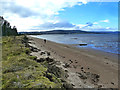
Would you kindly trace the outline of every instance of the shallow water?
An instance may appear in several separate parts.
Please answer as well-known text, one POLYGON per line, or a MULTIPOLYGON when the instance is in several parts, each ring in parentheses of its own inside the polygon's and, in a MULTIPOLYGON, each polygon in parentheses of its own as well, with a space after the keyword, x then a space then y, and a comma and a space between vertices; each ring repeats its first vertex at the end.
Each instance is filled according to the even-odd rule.
POLYGON ((75 47, 87 47, 96 49, 101 50, 107 52, 114 53, 118 54, 118 42, 119 42, 118 38, 118 34, 114 33, 109 33, 111 34, 59 34, 43 35, 31 35, 34 37, 45 39, 59 43, 68 44, 87 44, 86 46, 82 46, 78 45, 75 47))

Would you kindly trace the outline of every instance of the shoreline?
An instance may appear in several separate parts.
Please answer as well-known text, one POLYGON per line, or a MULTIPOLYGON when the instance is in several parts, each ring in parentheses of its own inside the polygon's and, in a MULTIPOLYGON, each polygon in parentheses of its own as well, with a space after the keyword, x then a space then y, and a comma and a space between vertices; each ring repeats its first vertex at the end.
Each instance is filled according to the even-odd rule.
MULTIPOLYGON (((28 38, 32 39, 30 42, 37 47, 41 49, 43 50, 41 51, 49 51, 50 53, 50 57, 54 58, 54 59, 63 63, 65 65, 62 65, 66 70, 68 73, 69 77, 67 78, 69 82, 73 84, 74 88, 86 88, 87 86, 92 88, 93 87, 111 88, 118 88, 118 68, 117 61, 118 59, 117 55, 112 56, 114 55, 113 54, 96 50, 92 49, 84 48, 78 48, 70 46, 72 45, 61 44, 46 40, 48 41, 45 43, 44 44, 43 39, 39 39, 34 37, 28 36, 28 38)), ((38 53, 34 53, 34 55, 38 56, 40 56, 36 54, 38 53)))
MULTIPOLYGON (((112 58, 112 60, 111 58, 112 62, 118 63, 118 55, 120 55, 120 54, 119 54, 108 52, 101 50, 89 47, 78 47, 76 46, 80 44, 68 44, 58 43, 53 41, 47 40, 47 41, 61 45, 68 47, 70 46, 71 48, 76 49, 82 50, 87 52, 88 51, 92 52, 90 53, 97 55, 95 54, 99 55, 100 53, 101 57, 103 55, 104 56, 108 56, 106 57, 112 58)), ((36 39, 44 40, 41 38, 33 37, 33 38, 38 38, 36 39)), ((31 35, 28 36, 32 37, 31 35)))
MULTIPOLYGON (((76 41, 72 41, 72 43, 71 43, 67 40, 65 41, 65 40, 59 40, 60 37, 58 36, 59 37, 57 41, 56 39, 53 39, 53 37, 52 38, 50 37, 51 39, 49 39, 49 34, 45 37, 44 35, 41 35, 41 37, 39 37, 39 35, 38 36, 35 36, 35 35, 31 35, 32 37, 35 37, 35 38, 41 38, 41 39, 45 39, 53 42, 60 43, 60 44, 72 45, 76 47, 81 48, 85 47, 85 48, 91 48, 91 49, 99 50, 99 51, 107 52, 107 53, 113 53, 113 54, 117 54, 120 55, 120 53, 118 52, 118 48, 115 49, 115 48, 109 48, 110 46, 108 45, 106 48, 101 46, 99 48, 98 45, 97 46, 94 45, 95 43, 94 44, 91 44, 87 42, 84 42, 84 43, 76 43, 76 41), (67 43, 66 43, 67 42, 67 43), (109 46, 109 47, 108 47, 109 46), (109 49, 108 48, 109 48, 109 49)), ((77 40, 77 39, 79 40, 77 36, 76 38, 71 38, 71 39, 74 39, 77 40)), ((60 34, 57 34, 60 35, 60 34)), ((56 36, 56 35, 55 36, 56 36)))

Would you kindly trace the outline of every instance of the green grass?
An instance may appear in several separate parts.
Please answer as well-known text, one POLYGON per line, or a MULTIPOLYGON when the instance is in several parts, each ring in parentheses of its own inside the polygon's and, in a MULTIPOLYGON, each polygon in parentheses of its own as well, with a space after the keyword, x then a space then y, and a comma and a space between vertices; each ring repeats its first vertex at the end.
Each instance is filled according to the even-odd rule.
POLYGON ((36 57, 34 56, 30 56, 27 54, 31 52, 29 48, 26 48, 22 42, 21 42, 24 36, 16 36, 15 38, 12 36, 6 37, 8 36, 4 37, 3 36, 2 45, 2 77, 2 88, 62 88, 62 85, 60 80, 54 75, 50 73, 47 73, 52 76, 52 81, 47 78, 46 75, 47 67, 43 66, 42 64, 38 63, 35 61, 36 57))

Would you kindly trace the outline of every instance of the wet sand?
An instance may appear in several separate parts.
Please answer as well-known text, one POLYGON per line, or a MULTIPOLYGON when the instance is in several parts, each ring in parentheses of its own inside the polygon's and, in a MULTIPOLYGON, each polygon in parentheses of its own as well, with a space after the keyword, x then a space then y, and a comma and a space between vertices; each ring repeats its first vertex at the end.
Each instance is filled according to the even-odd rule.
POLYGON ((53 60, 60 61, 61 63, 61 65, 60 65, 68 74, 69 75, 67 79, 68 82, 72 83, 73 87, 76 88, 118 88, 118 55, 110 53, 104 52, 101 51, 88 48, 77 48, 72 46, 74 45, 69 45, 61 44, 50 41, 47 40, 46 44, 43 39, 33 38, 35 37, 28 36, 29 40, 30 39, 29 43, 33 46, 38 48, 41 49, 41 52, 34 52, 31 54, 36 56, 39 58, 47 57, 46 55, 42 55, 41 57, 40 53, 43 52, 49 52, 49 57, 55 59, 53 60))

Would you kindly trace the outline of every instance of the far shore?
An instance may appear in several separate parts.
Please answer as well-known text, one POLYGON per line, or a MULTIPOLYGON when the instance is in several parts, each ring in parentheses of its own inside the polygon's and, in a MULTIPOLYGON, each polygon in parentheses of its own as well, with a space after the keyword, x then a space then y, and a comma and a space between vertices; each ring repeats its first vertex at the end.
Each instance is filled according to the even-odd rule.
MULTIPOLYGON (((62 65, 64 68, 68 73, 69 77, 67 78, 69 82, 73 84, 74 88, 80 88, 93 87, 110 88, 118 88, 118 56, 117 54, 109 53, 97 50, 96 50, 89 48, 78 48, 71 45, 62 44, 50 41, 47 40, 45 43, 43 39, 35 38, 36 37, 32 37, 28 35, 27 37, 31 40, 29 40, 30 45, 32 45, 42 50, 43 52, 46 51, 50 52, 50 57, 56 60, 57 61, 59 61, 64 64, 62 65)), ((39 52, 35 52, 37 53, 34 53, 32 54, 36 56, 40 58, 42 57, 39 55, 39 52)))

